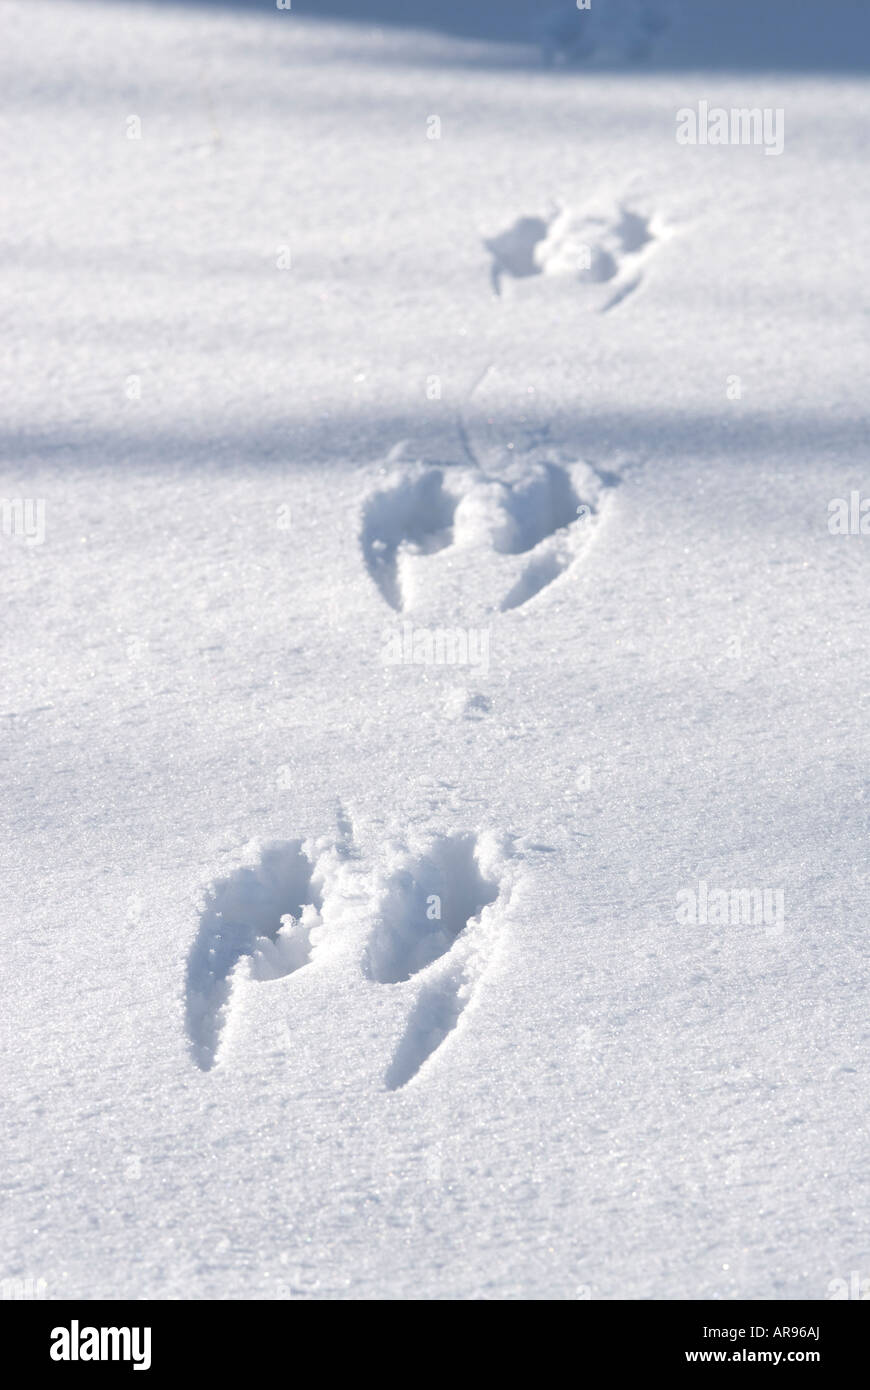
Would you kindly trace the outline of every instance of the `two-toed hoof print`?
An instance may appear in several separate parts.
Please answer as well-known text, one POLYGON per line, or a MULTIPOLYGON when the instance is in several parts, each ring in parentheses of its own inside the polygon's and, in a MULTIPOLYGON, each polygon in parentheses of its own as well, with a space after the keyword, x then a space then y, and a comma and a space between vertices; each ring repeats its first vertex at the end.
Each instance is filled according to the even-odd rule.
POLYGON ((542 458, 520 458, 507 461, 498 476, 467 466, 395 458, 390 476, 369 498, 363 509, 361 543, 366 568, 386 603, 396 612, 411 613, 429 605, 449 612, 459 602, 464 612, 474 594, 482 608, 504 612, 522 606, 562 575, 588 544, 617 480, 581 461, 568 462, 542 458))
POLYGON ((340 949, 342 937, 362 925, 365 940, 356 962, 367 987, 398 989, 407 1005, 404 1028, 384 1077, 387 1090, 399 1090, 415 1077, 448 1040, 476 995, 501 933, 513 875, 509 837, 455 831, 431 834, 410 846, 401 842, 386 847, 378 863, 368 867, 341 842, 291 840, 272 843, 250 854, 254 862, 215 882, 206 895, 186 971, 186 1027, 193 1059, 203 1072, 225 1061, 227 1024, 244 1005, 244 991, 255 982, 274 982, 303 969, 344 969, 347 958, 340 949))

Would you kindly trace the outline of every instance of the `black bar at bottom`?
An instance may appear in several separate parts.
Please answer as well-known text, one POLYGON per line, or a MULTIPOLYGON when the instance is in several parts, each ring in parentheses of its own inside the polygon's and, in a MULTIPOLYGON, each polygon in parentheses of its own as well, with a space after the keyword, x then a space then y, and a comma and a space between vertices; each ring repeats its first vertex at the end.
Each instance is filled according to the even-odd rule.
POLYGON ((401 1349, 416 1341, 425 1366, 433 1365, 436 1352, 445 1356, 445 1369, 454 1364, 458 1346, 444 1337, 453 1322, 461 1334, 485 1333, 492 1351, 524 1350, 553 1357, 560 1339, 577 1373, 603 1365, 610 1371, 701 1374, 712 1369, 816 1370, 828 1375, 864 1365, 869 1323, 860 1302, 596 1302, 448 1304, 441 1302, 403 1302, 398 1309, 389 1303, 323 1302, 301 1299, 287 1302, 42 1302, 38 1300, 0 1303, 3 1341, 25 1373, 32 1368, 69 1375, 74 1372, 151 1375, 254 1373, 273 1356, 286 1361, 287 1377, 295 1379, 312 1355, 333 1370, 339 1348, 375 1372, 391 1345, 402 1361, 401 1349), (294 1353, 295 1339, 304 1335, 306 1356, 300 1364, 294 1353), (503 1339, 493 1346, 491 1338, 503 1329, 503 1339))

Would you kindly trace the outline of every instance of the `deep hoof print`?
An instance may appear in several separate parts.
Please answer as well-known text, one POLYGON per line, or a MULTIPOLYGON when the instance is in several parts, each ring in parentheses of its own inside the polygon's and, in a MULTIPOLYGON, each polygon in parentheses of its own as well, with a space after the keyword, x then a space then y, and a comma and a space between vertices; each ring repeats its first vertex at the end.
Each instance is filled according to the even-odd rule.
POLYGON ((474 996, 496 940, 500 914, 497 908, 506 892, 506 850, 494 837, 469 834, 438 835, 415 854, 404 853, 383 885, 377 921, 364 955, 363 968, 371 982, 400 986, 425 971, 406 1026, 385 1078, 387 1088, 395 1091, 411 1080, 451 1033, 474 996))
POLYGON ((410 614, 425 606, 433 612, 507 611, 522 605, 562 575, 585 548, 618 479, 580 461, 557 463, 539 453, 526 457, 510 455, 498 475, 462 466, 407 465, 365 505, 362 530, 362 545, 367 567, 386 602, 396 611, 410 614))
POLYGON ((386 885, 377 925, 366 950, 364 969, 369 978, 380 983, 398 983, 407 980, 445 954, 472 920, 498 896, 498 884, 483 877, 477 858, 477 838, 471 834, 436 837, 421 856, 410 857, 391 875, 386 885))
MULTIPOLYGON (((241 1014, 249 990, 264 982, 278 982, 311 964, 313 970, 342 959, 362 964, 365 979, 359 987, 392 987, 411 990, 396 997, 409 1007, 406 1025, 385 1077, 388 1090, 403 1087, 452 1033, 475 993, 497 942, 514 878, 512 840, 470 833, 435 834, 411 849, 395 846, 383 869, 373 877, 356 848, 349 818, 341 812, 338 840, 273 842, 257 853, 256 861, 217 881, 206 895, 186 974, 186 1027, 193 1059, 204 1073, 224 1064, 232 1033, 227 1026, 241 1014)), ((271 999, 282 1014, 287 998, 280 990, 271 999)))
POLYGON ((217 1059, 221 1036, 232 1007, 233 994, 241 979, 265 981, 280 979, 305 966, 311 958, 321 920, 322 880, 303 841, 274 842, 264 849, 257 865, 241 868, 213 886, 208 895, 187 967, 186 1024, 194 1058, 201 1070, 209 1070, 217 1059))
POLYGON ((502 294, 505 279, 522 280, 535 276, 556 277, 584 292, 584 306, 605 313, 623 301, 641 282, 645 261, 657 242, 668 233, 662 220, 620 203, 600 203, 577 209, 568 207, 555 210, 546 218, 522 216, 508 230, 484 242, 492 257, 491 278, 495 293, 502 294))

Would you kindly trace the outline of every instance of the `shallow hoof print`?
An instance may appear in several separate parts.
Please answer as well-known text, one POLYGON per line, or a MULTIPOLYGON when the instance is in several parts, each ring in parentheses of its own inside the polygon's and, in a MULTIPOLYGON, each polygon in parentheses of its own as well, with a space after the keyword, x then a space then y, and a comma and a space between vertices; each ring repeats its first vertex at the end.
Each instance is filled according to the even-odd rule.
POLYGON ((579 292, 578 306, 595 312, 606 313, 629 296, 641 283, 647 258, 657 242, 668 234, 663 219, 618 200, 605 199, 573 207, 554 208, 547 216, 522 216, 501 234, 483 241, 491 256, 491 280, 495 294, 502 295, 507 282, 539 277, 563 282, 566 292, 579 292))
POLYGON ((548 222, 540 217, 520 217, 514 224, 501 233, 484 241, 485 248, 491 253, 493 289, 498 293, 502 273, 517 278, 525 278, 540 274, 540 267, 535 258, 536 247, 547 238, 548 222))

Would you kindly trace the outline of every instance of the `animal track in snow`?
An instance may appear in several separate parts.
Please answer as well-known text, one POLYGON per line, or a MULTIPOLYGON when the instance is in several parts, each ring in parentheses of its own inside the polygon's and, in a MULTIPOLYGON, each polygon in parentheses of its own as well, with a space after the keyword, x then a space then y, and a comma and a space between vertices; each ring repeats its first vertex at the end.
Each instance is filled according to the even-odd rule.
POLYGON ((187 963, 186 1022, 194 1057, 201 1069, 208 1071, 215 1062, 234 991, 242 977, 259 981, 276 980, 305 966, 312 957, 322 904, 322 877, 312 859, 313 849, 300 840, 268 844, 256 865, 241 868, 211 888, 200 918, 199 930, 187 963))
POLYGON ((450 545, 457 498, 443 488, 443 473, 439 467, 430 467, 415 474, 397 477, 388 488, 373 495, 364 508, 362 536, 363 553, 368 570, 389 605, 398 611, 403 607, 398 571, 400 554, 409 550, 419 554, 431 554, 450 545))
POLYGON ((477 841, 474 835, 436 836, 425 853, 395 870, 385 888, 378 924, 367 948, 364 964, 367 976, 380 983, 399 983, 407 980, 447 952, 471 920, 498 897, 498 884, 483 877, 477 859, 477 841))
POLYGON ((523 216, 501 233, 483 242, 492 257, 491 276, 494 293, 501 295, 505 277, 520 281, 534 276, 557 277, 582 287, 586 293, 594 292, 588 306, 603 314, 622 302, 641 282, 644 262, 657 241, 667 234, 662 220, 632 209, 621 203, 598 203, 576 210, 571 208, 555 209, 547 216, 523 216))
POLYGON ((468 834, 437 835, 416 854, 404 853, 382 886, 377 920, 364 955, 364 969, 369 979, 380 984, 403 985, 422 972, 422 979, 403 1034, 386 1075, 387 1089, 396 1090, 407 1084, 442 1045, 473 998, 492 951, 499 918, 494 907, 505 891, 504 874, 505 849, 493 836, 468 834))
POLYGON ((569 550, 554 550, 543 553, 528 564, 520 577, 502 601, 501 610, 507 611, 523 605, 551 583, 567 568, 573 558, 569 550))
POLYGON ((215 883, 206 896, 195 941, 188 957, 186 988, 186 1025, 194 1062, 205 1072, 221 1060, 227 1025, 242 992, 253 982, 277 981, 318 960, 332 941, 331 958, 358 961, 367 984, 412 990, 404 1033, 384 1078, 388 1089, 398 1089, 411 1079, 451 1033, 471 1001, 492 954, 513 879, 511 839, 465 832, 434 834, 413 849, 397 846, 381 870, 369 877, 354 840, 351 821, 340 808, 337 840, 271 842, 250 863, 215 883), (354 939, 368 928, 365 947, 354 939))
POLYGON ((493 532, 493 545, 501 554, 520 554, 528 552, 557 531, 572 525, 576 521, 584 506, 575 491, 570 473, 550 461, 532 467, 513 482, 500 482, 501 492, 497 498, 504 520, 493 532))
POLYGON ((557 463, 539 452, 528 456, 509 456, 497 476, 472 466, 393 461, 396 471, 369 499, 363 510, 361 542, 367 567, 386 602, 396 611, 406 613, 428 606, 445 611, 466 611, 475 593, 482 594, 485 608, 506 611, 528 601, 566 570, 586 544, 616 479, 580 461, 557 463))
POLYGON ((459 960, 453 965, 423 985, 412 1008, 405 1031, 384 1079, 389 1090, 399 1090, 415 1077, 425 1063, 441 1046, 456 1026, 471 997, 474 981, 467 976, 465 963, 459 960))

